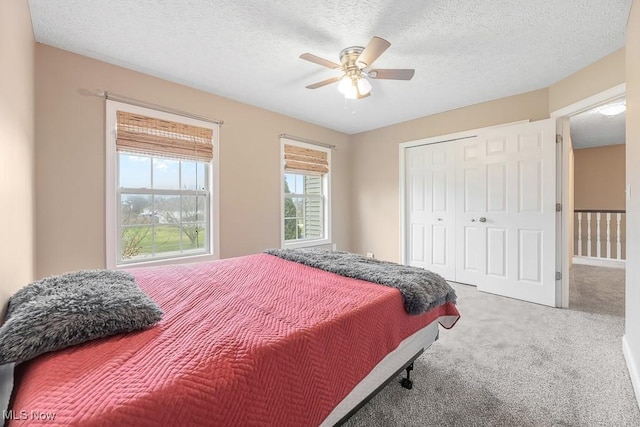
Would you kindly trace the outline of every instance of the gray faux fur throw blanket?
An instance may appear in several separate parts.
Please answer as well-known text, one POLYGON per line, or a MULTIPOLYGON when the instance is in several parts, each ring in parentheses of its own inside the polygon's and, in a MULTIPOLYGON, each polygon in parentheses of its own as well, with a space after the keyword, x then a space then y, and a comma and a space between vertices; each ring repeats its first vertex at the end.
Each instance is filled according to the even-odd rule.
POLYGON ((268 249, 265 253, 337 274, 343 276, 367 281, 399 289, 402 294, 406 311, 414 315, 424 313, 435 307, 448 302, 456 303, 456 295, 454 291, 444 278, 437 274, 427 270, 369 258, 357 254, 346 252, 336 252, 319 249, 268 249))

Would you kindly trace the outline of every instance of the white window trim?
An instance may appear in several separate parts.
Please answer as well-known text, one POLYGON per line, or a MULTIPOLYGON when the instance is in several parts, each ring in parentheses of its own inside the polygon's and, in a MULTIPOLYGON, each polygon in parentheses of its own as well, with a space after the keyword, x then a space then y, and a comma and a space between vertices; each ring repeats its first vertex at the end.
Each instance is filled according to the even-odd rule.
POLYGON ((281 161, 280 170, 280 210, 281 248, 293 249, 296 248, 305 248, 332 244, 331 235, 331 149, 286 138, 280 138, 280 157, 281 161), (285 168, 284 149, 285 144, 319 151, 326 152, 329 168, 329 172, 323 175, 323 188, 325 192, 324 196, 326 201, 324 204, 324 222, 325 238, 319 239, 308 239, 300 241, 289 242, 285 242, 284 211, 285 196, 284 189, 285 168))
POLYGON ((207 261, 219 259, 219 165, 219 125, 169 113, 115 101, 106 100, 106 134, 105 209, 105 219, 106 267, 112 269, 124 269, 142 266, 163 265, 207 261), (117 260, 117 211, 119 207, 116 202, 117 185, 116 120, 116 114, 117 110, 140 114, 166 120, 179 122, 212 129, 213 133, 214 157, 210 164, 209 183, 210 194, 209 219, 209 241, 210 253, 135 262, 118 265, 117 260))

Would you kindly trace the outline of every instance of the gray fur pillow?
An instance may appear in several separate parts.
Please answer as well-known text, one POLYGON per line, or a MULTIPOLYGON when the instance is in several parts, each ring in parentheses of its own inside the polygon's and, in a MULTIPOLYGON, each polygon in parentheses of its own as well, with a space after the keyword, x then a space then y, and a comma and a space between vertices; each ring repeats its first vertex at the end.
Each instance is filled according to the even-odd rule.
POLYGON ((158 322, 163 316, 162 310, 139 287, 131 274, 123 271, 105 270, 86 270, 57 276, 52 276, 33 283, 20 290, 10 298, 6 321, 0 328, 0 364, 15 362, 21 363, 47 352, 53 351, 95 339, 147 328, 158 322))

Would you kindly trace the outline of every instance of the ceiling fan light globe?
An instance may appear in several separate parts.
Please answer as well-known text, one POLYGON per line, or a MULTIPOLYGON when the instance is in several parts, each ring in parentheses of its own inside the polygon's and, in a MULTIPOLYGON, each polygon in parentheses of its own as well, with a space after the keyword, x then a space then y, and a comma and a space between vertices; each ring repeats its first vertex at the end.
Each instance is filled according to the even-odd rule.
POLYGON ((362 77, 358 79, 357 86, 360 95, 365 95, 369 94, 372 88, 371 84, 369 83, 367 79, 366 79, 362 77))
POLYGON ((358 95, 358 90, 356 85, 355 82, 353 82, 346 93, 344 94, 346 99, 357 99, 358 95))
POLYGON ((345 75, 340 81, 338 87, 338 91, 344 95, 346 96, 351 89, 353 85, 351 78, 349 76, 345 75))

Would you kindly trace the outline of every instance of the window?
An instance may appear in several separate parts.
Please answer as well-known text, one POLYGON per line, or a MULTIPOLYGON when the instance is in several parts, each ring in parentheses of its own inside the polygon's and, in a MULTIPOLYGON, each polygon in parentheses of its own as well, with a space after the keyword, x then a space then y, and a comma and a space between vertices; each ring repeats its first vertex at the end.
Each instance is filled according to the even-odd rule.
POLYGON ((282 247, 296 247, 315 246, 330 243, 329 211, 330 165, 330 149, 282 138, 283 166, 282 213, 282 247))
POLYGON ((212 258, 216 255, 217 227, 216 171, 214 157, 214 142, 217 137, 217 125, 202 121, 112 101, 108 101, 107 131, 107 267, 111 267, 150 262, 170 262, 188 257, 205 257, 212 258))

